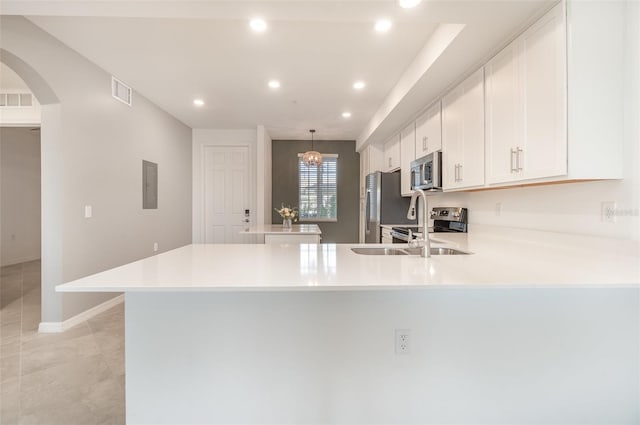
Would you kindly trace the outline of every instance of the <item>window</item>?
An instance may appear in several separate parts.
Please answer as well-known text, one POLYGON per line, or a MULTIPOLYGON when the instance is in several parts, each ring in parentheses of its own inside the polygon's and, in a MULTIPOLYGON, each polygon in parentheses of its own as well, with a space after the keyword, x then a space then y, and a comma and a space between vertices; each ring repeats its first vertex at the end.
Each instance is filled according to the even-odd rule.
POLYGON ((308 166, 303 163, 302 158, 302 154, 298 154, 299 192, 299 212, 301 221, 337 221, 337 165, 338 155, 323 154, 323 163, 319 166, 308 166))

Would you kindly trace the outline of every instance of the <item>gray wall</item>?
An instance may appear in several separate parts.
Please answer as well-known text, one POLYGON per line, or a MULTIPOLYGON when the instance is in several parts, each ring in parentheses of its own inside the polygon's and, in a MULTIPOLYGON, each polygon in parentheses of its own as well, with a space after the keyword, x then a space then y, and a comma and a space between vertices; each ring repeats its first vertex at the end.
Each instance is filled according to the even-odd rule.
POLYGON ((133 106, 129 107, 111 97, 111 75, 24 18, 16 16, 0 16, 0 58, 26 81, 43 106, 41 143, 42 161, 42 251, 42 322, 60 322, 111 298, 115 294, 60 294, 55 292, 55 285, 152 255, 154 242, 158 242, 162 252, 191 242, 191 129, 134 91, 133 106), (142 210, 141 181, 143 159, 159 163, 159 208, 155 210, 142 210), (84 219, 84 205, 93 205, 93 219, 84 219))
MULTIPOLYGON (((321 153, 332 154, 338 154, 338 222, 317 222, 322 231, 322 243, 358 243, 359 202, 359 155, 355 150, 355 141, 314 141, 314 148, 321 153)), ((297 155, 311 149, 311 141, 278 141, 274 140, 272 144, 272 204, 274 208, 282 204, 294 206, 298 206, 298 159, 297 155)), ((272 223, 281 223, 283 219, 273 210, 272 215, 272 223)))

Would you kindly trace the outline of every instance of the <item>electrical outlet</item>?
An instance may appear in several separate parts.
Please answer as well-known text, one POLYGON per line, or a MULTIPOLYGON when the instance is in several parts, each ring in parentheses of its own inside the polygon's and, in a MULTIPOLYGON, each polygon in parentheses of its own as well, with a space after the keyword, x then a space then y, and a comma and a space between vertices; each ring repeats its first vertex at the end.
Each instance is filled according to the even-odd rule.
POLYGON ((495 205, 495 216, 501 216, 502 207, 502 203, 501 202, 497 202, 495 205))
POLYGON ((616 223, 616 203, 613 201, 609 201, 607 202, 601 202, 601 221, 608 223, 616 223))
POLYGON ((156 252, 158 251, 159 247, 158 242, 154 242, 153 247, 153 251, 156 252))
POLYGON ((397 329, 395 332, 395 350, 396 354, 406 355, 410 353, 411 344, 410 330, 406 329, 397 329))

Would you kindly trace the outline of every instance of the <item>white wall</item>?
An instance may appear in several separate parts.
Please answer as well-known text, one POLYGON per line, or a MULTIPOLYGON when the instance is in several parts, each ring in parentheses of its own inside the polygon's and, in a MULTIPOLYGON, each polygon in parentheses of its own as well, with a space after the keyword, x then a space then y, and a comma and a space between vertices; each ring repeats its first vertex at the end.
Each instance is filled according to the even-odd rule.
POLYGON ((188 244, 191 238, 191 129, 153 104, 134 90, 132 108, 111 97, 111 75, 22 17, 14 16, 0 16, 2 59, 25 80, 42 103, 42 219, 43 285, 42 322, 60 322, 110 298, 114 294, 56 294, 54 288, 57 284, 133 261, 153 254, 153 243, 158 241, 161 251, 188 244), (159 163, 159 208, 155 210, 142 210, 142 159, 159 163), (93 219, 83 218, 84 205, 93 205, 93 219))
POLYGON ((203 232, 204 219, 203 214, 203 198, 204 194, 202 182, 202 170, 203 150, 204 146, 248 146, 250 151, 250 165, 251 175, 249 179, 249 183, 251 206, 251 223, 255 224, 258 216, 257 205, 257 192, 263 188, 258 188, 257 182, 257 131, 242 129, 193 129, 192 134, 192 182, 193 198, 192 219, 192 243, 204 243, 203 232))
POLYGON ((25 127, 1 127, 0 132, 0 265, 4 266, 17 263, 35 260, 40 258, 40 155, 40 133, 25 127))
MULTIPOLYGON (((476 224, 493 224, 514 227, 604 236, 640 240, 640 104, 640 3, 631 1, 627 3, 626 19, 624 84, 625 88, 624 113, 624 176, 624 180, 575 183, 547 186, 508 189, 479 192, 439 194, 430 198, 432 206, 464 206, 470 209, 470 222, 476 224), (616 224, 606 223, 601 220, 601 205, 602 201, 615 201, 617 205, 616 224), (498 203, 502 205, 500 215, 495 211, 498 203)), ((608 143, 605 138, 601 143, 608 143)))
POLYGON ((258 205, 257 207, 258 211, 257 224, 268 224, 271 222, 272 202, 272 140, 264 126, 259 125, 257 129, 257 183, 258 191, 257 196, 258 205))
POLYGON ((639 395, 639 292, 637 288, 482 288, 433 288, 420 290, 240 293, 126 293, 127 424, 136 424, 430 424, 637 424, 640 418, 639 395), (396 328, 411 330, 411 354, 401 356, 394 353, 396 328))

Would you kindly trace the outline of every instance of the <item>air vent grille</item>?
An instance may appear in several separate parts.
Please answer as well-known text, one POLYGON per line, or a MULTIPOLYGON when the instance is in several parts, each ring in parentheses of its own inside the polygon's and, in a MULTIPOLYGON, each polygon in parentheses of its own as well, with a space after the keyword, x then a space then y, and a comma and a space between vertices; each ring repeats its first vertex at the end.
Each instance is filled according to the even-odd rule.
POLYGON ((112 76, 112 96, 116 99, 130 106, 131 106, 132 102, 132 89, 128 86, 119 80, 112 76))
POLYGON ((8 93, 2 92, 4 93, 0 93, 0 107, 5 108, 33 108, 33 97, 31 93, 24 93, 14 92, 8 93))

